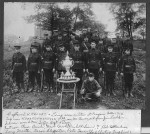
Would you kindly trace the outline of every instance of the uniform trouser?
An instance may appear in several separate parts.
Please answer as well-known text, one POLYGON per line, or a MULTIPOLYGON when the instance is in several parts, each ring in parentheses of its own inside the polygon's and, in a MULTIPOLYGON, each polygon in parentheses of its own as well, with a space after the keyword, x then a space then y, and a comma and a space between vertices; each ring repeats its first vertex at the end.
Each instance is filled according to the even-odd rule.
POLYGON ((93 100, 97 100, 101 97, 96 96, 96 94, 94 93, 86 93, 86 91, 83 95, 83 97, 87 97, 92 99, 93 100))
POLYGON ((114 88, 115 72, 116 73, 115 71, 106 71, 106 75, 105 73, 106 77, 106 92, 108 93, 112 93, 112 92, 114 88))
POLYGON ((72 70, 76 73, 76 77, 80 78, 80 81, 77 83, 78 91, 81 89, 82 83, 83 71, 83 69, 74 69, 72 70))
POLYGON ((54 74, 52 70, 53 69, 44 69, 45 81, 47 83, 51 85, 53 85, 53 78, 54 74))
POLYGON ((41 80, 40 73, 39 73, 35 71, 29 71, 29 82, 34 89, 35 83, 35 79, 37 82, 37 84, 40 88, 41 84, 41 80))
POLYGON ((99 69, 89 69, 89 73, 90 72, 94 73, 95 78, 98 82, 99 74, 99 69))
POLYGON ((133 85, 133 73, 124 73, 124 77, 125 87, 124 86, 125 90, 125 93, 127 93, 127 91, 131 92, 133 85))
POLYGON ((24 73, 22 72, 13 72, 13 79, 16 84, 16 85, 20 90, 20 88, 24 88, 24 73))

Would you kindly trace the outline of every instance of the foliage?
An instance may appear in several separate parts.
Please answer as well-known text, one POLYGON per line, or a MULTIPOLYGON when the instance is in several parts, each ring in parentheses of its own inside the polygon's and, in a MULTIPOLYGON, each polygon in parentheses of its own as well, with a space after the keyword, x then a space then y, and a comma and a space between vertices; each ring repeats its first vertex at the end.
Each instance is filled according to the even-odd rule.
POLYGON ((133 36, 133 32, 135 31, 143 25, 147 24, 146 23, 146 16, 145 11, 146 13, 145 7, 146 9, 146 4, 142 3, 115 3, 111 4, 110 10, 113 14, 116 20, 117 24, 117 29, 116 29, 117 31, 121 30, 123 33, 123 37, 125 32, 126 33, 131 37, 133 36))
MULTIPOLYGON (((79 30, 82 28, 92 27, 101 29, 100 30, 100 31, 104 31, 105 27, 99 22, 95 22, 94 18, 93 20, 94 14, 91 8, 91 3, 71 3, 75 5, 73 6, 75 7, 71 8, 68 6, 64 6, 62 9, 59 4, 54 2, 49 2, 51 3, 37 3, 35 6, 35 11, 38 13, 26 17, 25 20, 30 23, 34 23, 38 26, 42 27, 44 29, 49 30, 53 32, 54 29, 62 30, 63 29, 70 29, 79 30)), ((23 7, 24 9, 24 6, 23 7)))

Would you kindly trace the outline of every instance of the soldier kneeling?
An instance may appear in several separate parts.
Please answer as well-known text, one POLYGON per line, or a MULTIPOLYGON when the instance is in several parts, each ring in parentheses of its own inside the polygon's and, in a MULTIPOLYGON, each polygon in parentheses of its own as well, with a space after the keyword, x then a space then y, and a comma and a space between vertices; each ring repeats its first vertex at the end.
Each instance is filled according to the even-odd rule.
POLYGON ((81 92, 80 92, 82 95, 84 99, 94 101, 99 101, 100 99, 101 94, 102 90, 101 86, 99 84, 94 78, 94 74, 93 73, 89 73, 88 78, 88 79, 84 81, 82 85, 81 92))

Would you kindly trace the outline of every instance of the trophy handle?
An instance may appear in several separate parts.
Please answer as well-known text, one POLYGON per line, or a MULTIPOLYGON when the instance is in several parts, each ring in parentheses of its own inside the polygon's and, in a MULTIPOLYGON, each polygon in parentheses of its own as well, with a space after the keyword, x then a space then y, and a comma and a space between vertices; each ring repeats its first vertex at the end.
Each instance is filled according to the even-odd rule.
POLYGON ((74 61, 72 59, 72 67, 74 65, 74 61))

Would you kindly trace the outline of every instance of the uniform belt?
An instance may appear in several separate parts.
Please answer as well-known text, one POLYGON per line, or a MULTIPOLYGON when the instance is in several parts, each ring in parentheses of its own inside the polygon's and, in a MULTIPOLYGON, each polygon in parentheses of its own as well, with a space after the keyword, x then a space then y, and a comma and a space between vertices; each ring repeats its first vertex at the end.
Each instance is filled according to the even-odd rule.
POLYGON ((109 62, 106 64, 110 65, 114 64, 109 62))
POLYGON ((130 67, 132 66, 130 65, 125 65, 125 67, 129 68, 130 67))
POLYGON ((75 61, 75 63, 82 63, 82 61, 75 61))
POLYGON ((43 62, 47 64, 52 63, 52 61, 45 61, 43 62))
POLYGON ((16 66, 21 66, 23 64, 21 63, 15 63, 16 66))
POLYGON ((37 65, 37 63, 31 63, 31 65, 37 65))

